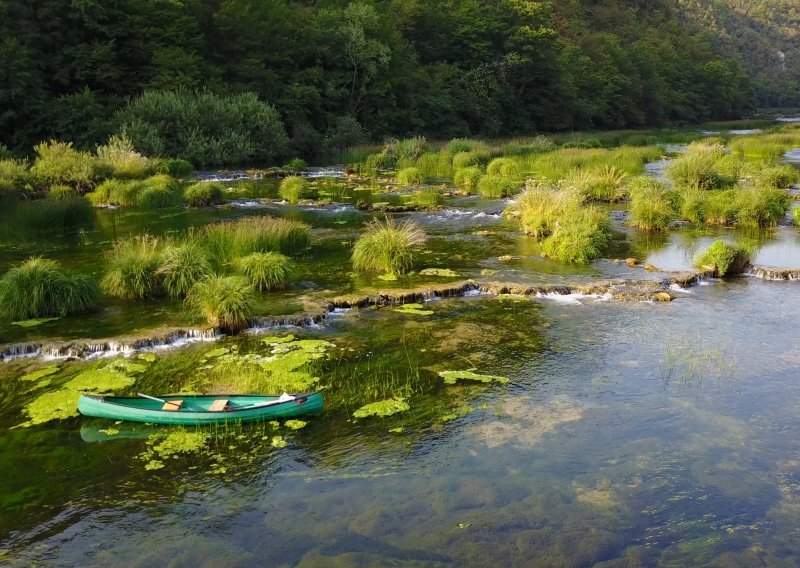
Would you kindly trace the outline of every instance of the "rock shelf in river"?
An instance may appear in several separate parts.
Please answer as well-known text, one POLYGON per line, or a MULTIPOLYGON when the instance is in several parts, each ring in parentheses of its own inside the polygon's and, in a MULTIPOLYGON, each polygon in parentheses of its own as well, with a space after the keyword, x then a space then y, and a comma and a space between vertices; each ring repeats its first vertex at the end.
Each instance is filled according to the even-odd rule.
MULTIPOLYGON (((370 291, 365 294, 351 294, 315 302, 306 297, 306 311, 298 314, 250 318, 248 332, 256 333, 282 327, 311 327, 323 325, 328 314, 343 309, 375 307, 379 309, 429 301, 440 298, 460 297, 476 293, 493 296, 510 295, 525 297, 536 297, 577 295, 605 297, 619 301, 632 302, 654 301, 667 302, 679 297, 672 287, 687 288, 714 277, 713 271, 669 272, 662 280, 609 279, 586 283, 550 285, 534 285, 519 283, 466 280, 445 284, 432 284, 410 289, 383 289, 370 291)), ((99 340, 34 342, 1 346, 0 359, 9 360, 20 357, 71 358, 85 358, 130 354, 136 352, 173 347, 192 342, 217 340, 223 335, 215 328, 202 329, 161 329, 146 337, 116 338, 99 340)), ((791 280, 800 278, 800 269, 781 269, 753 266, 749 272, 755 276, 776 280, 791 280)))

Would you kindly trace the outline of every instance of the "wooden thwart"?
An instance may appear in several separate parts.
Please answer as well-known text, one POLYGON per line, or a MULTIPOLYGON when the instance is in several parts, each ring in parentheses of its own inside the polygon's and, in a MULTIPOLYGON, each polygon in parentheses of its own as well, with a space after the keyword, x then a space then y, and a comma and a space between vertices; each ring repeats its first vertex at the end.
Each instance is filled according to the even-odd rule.
POLYGON ((177 411, 181 409, 184 400, 175 400, 173 401, 166 401, 163 406, 161 410, 168 411, 177 411))
POLYGON ((210 412, 220 412, 225 411, 227 407, 228 401, 227 399, 216 399, 210 406, 208 410, 210 412))

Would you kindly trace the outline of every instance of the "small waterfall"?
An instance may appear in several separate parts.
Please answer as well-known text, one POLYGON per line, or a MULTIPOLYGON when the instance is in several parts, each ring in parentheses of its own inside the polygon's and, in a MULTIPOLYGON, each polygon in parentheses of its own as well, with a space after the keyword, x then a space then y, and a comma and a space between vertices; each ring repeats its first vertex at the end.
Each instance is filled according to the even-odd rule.
POLYGON ((800 269, 796 268, 777 268, 775 267, 752 265, 747 273, 752 276, 766 280, 779 281, 791 281, 800 279, 800 269))
POLYGON ((258 317, 250 318, 247 332, 255 334, 263 333, 274 329, 288 327, 318 328, 323 326, 325 321, 326 315, 322 314, 308 314, 294 315, 282 317, 258 317))
POLYGON ((16 358, 25 357, 32 357, 40 355, 42 351, 42 344, 17 344, 15 345, 10 345, 5 347, 0 355, 0 359, 8 361, 16 358))

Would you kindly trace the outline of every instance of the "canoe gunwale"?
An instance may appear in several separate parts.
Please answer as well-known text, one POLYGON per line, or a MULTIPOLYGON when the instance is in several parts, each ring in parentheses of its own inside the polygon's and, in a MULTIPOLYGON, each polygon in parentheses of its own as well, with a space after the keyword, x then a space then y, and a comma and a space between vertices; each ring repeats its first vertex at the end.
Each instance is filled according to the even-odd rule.
MULTIPOLYGON (((209 411, 182 407, 177 410, 147 409, 148 412, 154 412, 172 416, 183 414, 201 414, 228 415, 240 412, 245 412, 267 408, 277 408, 291 403, 302 404, 318 392, 302 394, 295 394, 293 399, 272 402, 268 404, 236 407, 220 411, 209 411)), ((264 399, 273 397, 277 399, 280 395, 236 394, 220 394, 218 395, 165 395, 161 398, 166 400, 179 398, 185 400, 234 398, 245 398, 264 399)), ((142 410, 133 406, 118 401, 132 400, 141 401, 143 397, 131 396, 111 396, 81 393, 82 396, 106 405, 119 407, 131 410, 142 410)))

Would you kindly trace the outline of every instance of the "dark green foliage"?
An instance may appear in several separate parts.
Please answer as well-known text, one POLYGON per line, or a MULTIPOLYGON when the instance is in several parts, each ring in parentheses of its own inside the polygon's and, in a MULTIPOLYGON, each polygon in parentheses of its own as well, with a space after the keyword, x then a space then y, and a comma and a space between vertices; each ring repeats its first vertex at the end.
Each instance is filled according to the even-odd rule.
POLYGON ((199 182, 187 187, 184 191, 184 199, 190 207, 206 207, 223 202, 224 188, 222 184, 214 182, 199 182))
POLYGON ((213 275, 196 283, 191 289, 185 300, 187 307, 196 314, 203 317, 208 324, 227 332, 239 332, 247 326, 247 319, 253 309, 255 302, 255 295, 252 286, 248 284, 245 278, 231 276, 227 277, 213 275))
POLYGON ((749 264, 749 254, 746 249, 739 247, 717 240, 705 251, 697 256, 694 261, 695 266, 700 269, 709 268, 713 269, 718 277, 723 277, 729 274, 738 274, 744 272, 747 268, 749 264))
POLYGON ((182 159, 162 159, 157 162, 154 169, 159 173, 167 174, 177 179, 183 179, 188 178, 192 173, 194 168, 190 161, 182 159))
POLYGON ((94 308, 97 304, 99 290, 95 282, 89 277, 61 268, 57 262, 39 257, 33 257, 13 267, 0 278, 0 317, 7 320, 22 320, 40 317, 57 317, 85 311, 94 308))
POLYGON ((245 275, 252 286, 259 290, 271 290, 285 287, 295 268, 294 262, 285 255, 274 252, 256 252, 243 257, 236 261, 237 268, 245 275))
POLYGON ((121 131, 131 138, 136 149, 148 155, 178 157, 202 166, 259 162, 268 163, 280 156, 286 148, 288 140, 277 111, 270 105, 259 100, 253 92, 227 96, 218 96, 208 92, 171 91, 146 91, 122 110, 118 118, 121 131))

